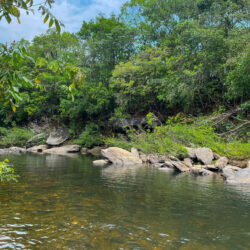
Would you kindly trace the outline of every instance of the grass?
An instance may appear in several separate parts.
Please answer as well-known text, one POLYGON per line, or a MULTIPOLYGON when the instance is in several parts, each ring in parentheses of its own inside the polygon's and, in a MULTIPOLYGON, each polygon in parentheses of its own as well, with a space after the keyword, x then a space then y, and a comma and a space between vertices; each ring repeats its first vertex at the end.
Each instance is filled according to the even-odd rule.
POLYGON ((230 158, 248 158, 250 154, 250 143, 243 143, 238 141, 228 142, 217 136, 212 128, 208 126, 203 126, 180 124, 176 124, 172 125, 156 127, 152 133, 148 131, 142 131, 139 134, 134 131, 130 131, 127 138, 123 136, 108 138, 106 139, 106 143, 110 146, 115 146, 123 148, 129 150, 132 146, 136 147, 146 153, 172 154, 178 157, 184 157, 187 151, 185 147, 207 147, 211 149, 215 152, 223 156, 226 156, 230 158))
POLYGON ((0 128, 0 148, 15 146, 16 146, 20 147, 26 145, 27 141, 32 137, 32 133, 28 130, 25 128, 18 128, 16 127, 8 129, 1 127, 0 128))

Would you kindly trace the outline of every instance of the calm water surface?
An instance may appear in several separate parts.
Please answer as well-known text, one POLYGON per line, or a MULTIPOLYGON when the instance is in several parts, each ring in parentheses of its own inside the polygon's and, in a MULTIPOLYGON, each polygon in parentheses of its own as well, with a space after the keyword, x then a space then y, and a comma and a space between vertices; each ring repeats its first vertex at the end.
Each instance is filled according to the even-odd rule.
MULTIPOLYGON (((7 156, 20 176, 19 183, 0 185, 0 249, 164 249, 250 249, 250 187, 244 187, 226 186, 220 178, 202 177, 191 177, 187 175, 162 172, 148 167, 111 167, 101 168, 92 166, 92 157, 79 157, 73 158, 49 155, 27 155, 15 156, 7 156)), ((0 161, 5 157, 1 156, 0 161)))

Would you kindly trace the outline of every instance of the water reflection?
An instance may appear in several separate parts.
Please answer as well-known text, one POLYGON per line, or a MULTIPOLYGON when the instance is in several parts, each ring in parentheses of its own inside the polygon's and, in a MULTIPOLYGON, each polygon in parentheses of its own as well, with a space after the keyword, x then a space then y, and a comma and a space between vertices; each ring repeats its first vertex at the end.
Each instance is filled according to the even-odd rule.
POLYGON ((69 158, 61 156, 41 155, 9 156, 21 177, 19 183, 0 186, 0 249, 33 249, 37 248, 48 249, 171 249, 250 249, 250 216, 249 212, 250 204, 249 198, 238 194, 247 191, 243 189, 237 189, 224 185, 220 178, 191 177, 187 175, 178 175, 159 171, 149 167, 125 167, 111 166, 104 168, 95 167, 91 164, 94 158, 85 157, 69 158))

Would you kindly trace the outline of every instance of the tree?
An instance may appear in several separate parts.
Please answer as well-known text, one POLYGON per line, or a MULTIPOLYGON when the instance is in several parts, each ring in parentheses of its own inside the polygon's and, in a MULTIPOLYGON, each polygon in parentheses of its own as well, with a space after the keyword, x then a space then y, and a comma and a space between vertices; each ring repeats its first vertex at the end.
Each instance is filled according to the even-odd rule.
POLYGON ((34 13, 34 8, 36 8, 44 17, 44 22, 45 24, 48 20, 49 22, 49 27, 53 27, 53 23, 59 33, 63 24, 57 20, 55 16, 49 11, 49 7, 50 9, 55 1, 53 0, 46 0, 39 4, 34 4, 33 0, 2 0, 0 4, 0 19, 5 18, 8 23, 11 23, 12 19, 12 18, 16 18, 19 24, 21 23, 20 18, 21 14, 21 10, 23 10, 27 13, 25 14, 34 13))

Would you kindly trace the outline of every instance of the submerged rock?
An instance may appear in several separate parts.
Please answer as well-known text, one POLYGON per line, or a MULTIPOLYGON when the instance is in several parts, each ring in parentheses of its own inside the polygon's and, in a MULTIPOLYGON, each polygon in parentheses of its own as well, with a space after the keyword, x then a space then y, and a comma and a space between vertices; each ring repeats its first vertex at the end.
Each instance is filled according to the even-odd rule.
POLYGON ((111 147, 106 149, 101 150, 102 155, 106 158, 111 162, 116 165, 131 165, 142 164, 142 160, 138 157, 132 153, 123 149, 115 147, 111 147))
POLYGON ((95 160, 97 161, 93 161, 93 165, 98 166, 104 166, 108 164, 110 162, 107 160, 95 160))
POLYGON ((250 167, 236 171, 235 171, 231 168, 227 167, 223 169, 223 175, 226 179, 226 182, 229 184, 235 184, 233 185, 242 184, 249 184, 250 186, 250 167))
POLYGON ((46 142, 49 145, 54 146, 58 146, 62 144, 70 138, 70 134, 68 130, 69 129, 63 128, 61 128, 51 133, 46 142))

